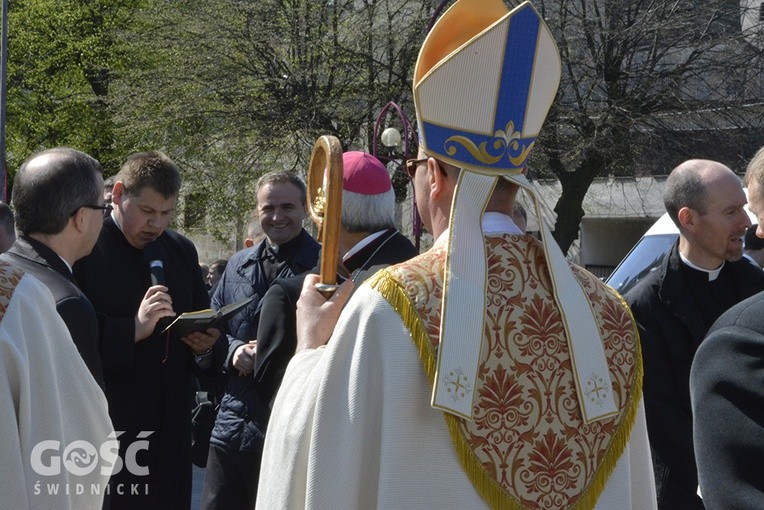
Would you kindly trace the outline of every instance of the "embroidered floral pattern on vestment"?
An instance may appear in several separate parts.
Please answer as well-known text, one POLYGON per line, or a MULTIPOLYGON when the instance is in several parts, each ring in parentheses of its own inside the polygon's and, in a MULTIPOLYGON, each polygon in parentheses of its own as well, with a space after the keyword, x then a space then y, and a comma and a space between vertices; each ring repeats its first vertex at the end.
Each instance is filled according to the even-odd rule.
POLYGON ((12 295, 24 273, 19 269, 6 262, 0 261, 0 322, 5 314, 10 302, 12 295))
MULTIPOLYGON (((629 309, 620 297, 591 274, 575 266, 573 271, 591 301, 603 339, 614 393, 619 412, 614 418, 584 424, 578 404, 565 331, 551 291, 551 285, 541 246, 532 236, 506 235, 487 238, 488 268, 485 332, 473 422, 444 413, 461 461, 476 488, 493 508, 588 508, 594 505, 628 440, 641 392, 641 363, 635 326, 629 309)), ((428 376, 433 380, 439 330, 445 251, 445 242, 416 258, 377 274, 370 283, 384 295, 404 320, 419 350, 428 376)), ((587 388, 592 398, 596 398, 604 381, 592 380, 587 388)))

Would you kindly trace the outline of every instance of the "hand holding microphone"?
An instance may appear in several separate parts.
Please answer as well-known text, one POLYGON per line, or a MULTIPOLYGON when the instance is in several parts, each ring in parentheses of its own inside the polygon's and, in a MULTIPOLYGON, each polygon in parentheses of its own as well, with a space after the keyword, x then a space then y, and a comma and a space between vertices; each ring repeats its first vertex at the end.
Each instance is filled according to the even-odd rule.
POLYGON ((165 284, 164 271, 164 251, 159 242, 155 241, 146 245, 144 249, 144 257, 148 262, 151 280, 151 284, 141 302, 135 318, 135 341, 137 342, 149 337, 157 327, 164 329, 169 323, 169 318, 174 317, 175 313, 172 308, 172 299, 165 284))

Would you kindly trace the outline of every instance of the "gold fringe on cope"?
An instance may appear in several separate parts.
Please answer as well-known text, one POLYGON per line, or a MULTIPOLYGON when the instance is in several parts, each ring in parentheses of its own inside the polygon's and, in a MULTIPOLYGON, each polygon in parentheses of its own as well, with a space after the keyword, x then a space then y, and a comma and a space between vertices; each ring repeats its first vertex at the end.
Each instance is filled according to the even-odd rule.
POLYGON ((368 284, 379 292, 398 314, 409 331, 414 342, 427 375, 430 381, 434 381, 436 366, 436 357, 423 323, 408 295, 403 287, 387 269, 382 269, 369 279, 368 284))
MULTIPOLYGON (((642 357, 637 328, 630 310, 621 296, 612 291, 614 295, 628 312, 632 320, 632 325, 635 342, 635 368, 627 403, 618 427, 591 483, 568 509, 573 510, 581 510, 594 508, 629 440, 641 399, 643 374, 642 357)), ((412 337, 429 380, 434 383, 436 365, 436 351, 430 341, 424 325, 404 287, 386 270, 380 270, 367 282, 382 295, 399 315, 412 337)), ((511 495, 497 482, 490 476, 477 459, 460 429, 460 423, 462 419, 448 413, 444 413, 445 420, 461 465, 475 488, 490 508, 498 510, 526 510, 538 507, 528 506, 511 495)))

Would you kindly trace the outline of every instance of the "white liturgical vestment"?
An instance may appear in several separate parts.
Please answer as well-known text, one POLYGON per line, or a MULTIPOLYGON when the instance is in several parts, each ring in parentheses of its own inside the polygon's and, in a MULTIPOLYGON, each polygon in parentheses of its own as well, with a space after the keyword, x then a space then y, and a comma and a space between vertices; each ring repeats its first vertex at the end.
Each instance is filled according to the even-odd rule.
MULTIPOLYGON (((74 510, 100 509, 114 463, 108 454, 102 459, 102 446, 114 432, 109 416, 105 396, 82 360, 64 322, 57 313, 52 294, 41 282, 4 263, 0 263, 0 463, 0 507, 15 510, 27 509, 74 510)), ((111 446, 116 454, 116 441, 111 446)))
MULTIPOLYGON (((607 349, 614 375, 624 363, 634 369, 612 380, 619 396, 620 418, 602 425, 600 433, 587 435, 595 425, 582 425, 563 342, 523 343, 535 333, 512 321, 513 313, 525 313, 522 324, 530 324, 530 317, 554 301, 536 294, 545 286, 543 268, 534 273, 541 247, 530 236, 505 234, 487 241, 497 254, 503 246, 512 250, 496 274, 526 275, 520 293, 489 310, 509 308, 496 327, 486 326, 485 330, 502 330, 488 338, 484 351, 513 352, 496 371, 488 362, 480 373, 492 374, 478 390, 489 413, 476 412, 473 427, 492 430, 483 438, 477 429, 468 429, 464 437, 452 417, 431 407, 432 380, 428 375, 426 348, 414 341, 418 335, 437 340, 437 321, 428 319, 430 313, 437 314, 437 284, 444 254, 442 236, 428 253, 379 273, 355 292, 326 347, 301 352, 292 359, 275 402, 266 437, 257 502, 257 509, 287 509, 570 508, 586 500, 585 508, 635 510, 656 508, 654 483, 641 396, 641 363, 633 321, 623 301, 593 277, 582 276, 602 304, 603 329, 614 327, 614 338, 625 339, 625 347, 611 346, 607 349), (398 282, 406 299, 394 300, 382 282, 398 282), (569 377, 554 384, 553 377, 540 378, 536 375, 564 373, 569 377), (403 310, 411 295, 416 302, 414 315, 403 310), (505 348, 496 348, 490 338, 509 338, 505 348), (484 481, 481 465, 495 481, 484 481), (521 260, 507 269, 508 259, 521 260), (424 326, 419 334, 411 324, 424 326), (533 281, 532 274, 541 274, 539 282, 533 281), (628 352, 638 353, 626 363, 628 352), (595 462, 580 461, 587 457, 599 459, 595 462), (423 282, 430 276, 436 285, 423 282), (551 359, 563 360, 553 367, 551 359), (539 391, 538 380, 547 386, 539 391), (415 275, 408 280, 399 275, 415 275)), ((548 335, 564 335, 564 328, 553 326, 553 309, 539 328, 548 328, 548 335)))

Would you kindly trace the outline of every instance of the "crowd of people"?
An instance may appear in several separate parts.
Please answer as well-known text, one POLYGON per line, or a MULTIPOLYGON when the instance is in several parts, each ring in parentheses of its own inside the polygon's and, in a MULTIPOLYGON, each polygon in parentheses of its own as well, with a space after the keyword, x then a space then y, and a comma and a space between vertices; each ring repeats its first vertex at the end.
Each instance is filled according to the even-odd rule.
POLYGON ((554 99, 559 81, 559 54, 542 17, 528 2, 509 12, 501 1, 458 0, 436 23, 422 46, 414 73, 414 97, 420 138, 417 158, 405 161, 419 214, 435 243, 422 254, 395 227, 395 197, 388 168, 370 153, 344 151, 336 292, 330 295, 316 289, 323 246, 307 231, 307 186, 294 172, 274 170, 259 177, 243 249, 228 258, 201 264, 192 241, 169 228, 181 188, 181 170, 168 156, 157 150, 131 154, 114 176, 104 181, 102 164, 88 154, 64 146, 35 152, 16 170, 10 207, 0 202, 0 492, 2 508, 188 510, 191 504, 192 462, 206 467, 201 509, 470 508, 735 509, 764 507, 764 484, 756 469, 764 457, 764 392, 758 379, 764 359, 764 276, 758 260, 764 229, 752 225, 745 206, 764 224, 764 147, 752 158, 742 181, 730 168, 716 161, 691 159, 670 170, 663 202, 680 235, 657 268, 622 297, 590 273, 566 261, 542 221, 538 237, 525 233, 526 212, 516 199, 520 189, 535 208, 535 193, 525 176, 527 158, 554 99), (181 335, 169 326, 177 315, 239 304, 245 307, 228 321, 181 335), (195 390, 205 391, 211 408, 206 429, 191 421, 195 390))

